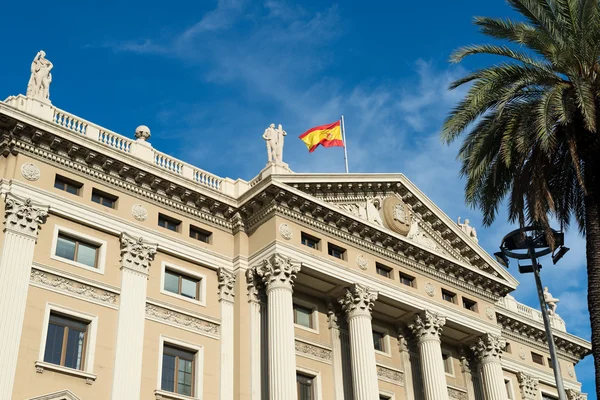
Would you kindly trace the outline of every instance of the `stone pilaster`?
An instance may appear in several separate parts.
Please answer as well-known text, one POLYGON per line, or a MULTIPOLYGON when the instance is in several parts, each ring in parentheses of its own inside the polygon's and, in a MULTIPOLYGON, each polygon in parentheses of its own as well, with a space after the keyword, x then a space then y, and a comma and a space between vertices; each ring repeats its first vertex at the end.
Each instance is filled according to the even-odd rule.
POLYGON ((0 398, 11 399, 18 357, 18 353, 28 292, 31 269, 38 232, 41 226, 47 219, 49 207, 34 202, 8 193, 5 200, 5 225, 2 252, 0 259, 0 330, 1 334, 0 347, 0 398))
POLYGON ((234 291, 236 275, 232 272, 221 267, 217 272, 218 279, 219 299, 221 310, 221 319, 220 342, 221 349, 220 370, 220 400, 233 400, 234 396, 234 299, 234 291))
POLYGON ((375 400, 379 399, 378 381, 374 346, 372 332, 371 315, 371 311, 378 294, 367 287, 359 284, 354 284, 351 288, 346 290, 346 292, 339 301, 346 314, 349 328, 351 351, 352 378, 353 384, 354 399, 359 400, 375 400))
POLYGON ((506 400, 506 390, 503 375, 501 360, 501 355, 507 343, 497 335, 487 334, 479 339, 471 348, 476 356, 481 366, 481 372, 483 380, 483 390, 487 400, 506 400))
POLYGON ((415 382, 412 371, 413 369, 410 354, 408 332, 406 327, 400 326, 396 326, 398 342, 404 371, 404 376, 405 400, 415 400, 414 392, 415 382))
POLYGON ((412 332, 417 339, 420 357, 424 396, 425 400, 448 400, 448 393, 441 349, 441 342, 440 338, 443 326, 445 325, 446 320, 438 314, 426 310, 416 317, 414 323, 409 326, 412 332))
POLYGON ((530 375, 522 372, 517 373, 517 377, 521 394, 521 398, 524 400, 537 400, 539 380, 534 378, 530 375))
POLYGON ((265 296, 263 284, 261 279, 256 272, 256 268, 251 268, 246 271, 246 278, 250 316, 250 348, 251 400, 268 400, 268 336, 267 332, 268 328, 265 296))
POLYGON ((465 379, 467 391, 468 400, 475 400, 476 397, 472 371, 472 365, 473 363, 466 349, 461 347, 459 351, 459 355, 461 370, 465 379))
POLYGON ((268 331, 269 351, 268 355, 269 375, 269 390, 270 400, 297 400, 296 378, 295 347, 292 294, 293 290, 293 282, 300 269, 300 265, 288 258, 276 254, 269 259, 265 260, 262 265, 257 266, 256 271, 265 284, 268 301, 268 331))
POLYGON ((150 264, 157 252, 157 245, 145 242, 142 238, 136 238, 126 233, 122 233, 120 242, 121 248, 121 291, 118 318, 114 371, 111 400, 134 399, 140 398, 143 344, 145 317, 147 286, 150 264))
POLYGON ((329 327, 332 344, 332 363, 334 379, 334 400, 344 400, 344 383, 342 353, 342 345, 340 327, 341 318, 339 317, 334 301, 330 299, 327 301, 328 313, 328 327, 329 327))

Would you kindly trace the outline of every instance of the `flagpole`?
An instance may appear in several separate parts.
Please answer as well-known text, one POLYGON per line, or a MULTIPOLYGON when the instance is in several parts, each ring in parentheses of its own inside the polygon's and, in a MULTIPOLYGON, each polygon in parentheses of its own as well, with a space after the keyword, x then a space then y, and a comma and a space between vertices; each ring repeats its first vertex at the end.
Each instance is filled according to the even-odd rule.
POLYGON ((344 149, 344 153, 345 169, 346 173, 350 173, 349 172, 348 164, 347 151, 346 137, 345 132, 346 134, 344 122, 344 117, 342 114, 341 119, 341 124, 343 139, 344 149))

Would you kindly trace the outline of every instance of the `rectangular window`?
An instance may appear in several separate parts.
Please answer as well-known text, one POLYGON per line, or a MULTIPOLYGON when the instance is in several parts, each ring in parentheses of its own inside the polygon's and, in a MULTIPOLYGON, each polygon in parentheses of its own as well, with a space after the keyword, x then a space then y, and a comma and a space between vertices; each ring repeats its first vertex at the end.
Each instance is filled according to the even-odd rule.
POLYGON ((212 235, 212 232, 207 231, 203 229, 190 225, 190 238, 192 238, 200 241, 206 243, 210 243, 210 239, 212 235))
POLYGON ((164 290, 195 300, 200 300, 200 279, 195 278, 184 275, 176 271, 167 269, 165 270, 164 283, 164 290))
POLYGON ((443 300, 453 303, 456 303, 456 294, 447 290, 443 289, 442 290, 442 296, 443 300))
POLYGON ((82 240, 70 237, 60 233, 57 238, 55 254, 56 256, 83 264, 93 268, 97 267, 98 250, 99 246, 82 241, 82 240))
POLYGON ((346 250, 338 246, 328 243, 328 254, 333 257, 344 260, 345 256, 346 250))
POLYGON ((444 369, 445 373, 449 374, 453 374, 452 359, 450 353, 442 353, 442 356, 444 364, 444 369))
POLYGON ((463 308, 476 312, 477 310, 477 303, 474 301, 463 297, 463 308))
POLYGON ((532 361, 540 365, 544 365, 544 358, 542 355, 532 352, 531 353, 532 361))
POLYGON ((163 350, 161 388, 163 390, 188 396, 194 396, 194 380, 195 368, 194 363, 195 353, 187 350, 165 344, 163 350))
POLYGON ((372 333, 374 345, 375 350, 382 352, 385 352, 385 341, 384 343, 385 334, 381 332, 375 331, 373 329, 372 333))
POLYGON ((116 208, 116 204, 118 199, 118 197, 101 191, 94 188, 92 191, 92 195, 91 200, 94 202, 110 208, 116 208))
POLYGON ((406 286, 415 287, 415 277, 400 272, 399 274, 400 282, 406 286))
POLYGON ((181 221, 175 219, 159 213, 158 225, 162 227, 170 230, 175 232, 179 232, 180 224, 181 226, 181 221))
POLYGON ((310 235, 303 232, 301 234, 301 244, 314 249, 318 251, 319 247, 320 239, 310 235))
POLYGON ((376 273, 387 278, 392 278, 393 269, 382 264, 378 263, 376 263, 376 273))
POLYGON ((507 353, 512 353, 511 344, 508 342, 506 342, 506 345, 504 351, 507 353))
POLYGON ((314 400, 316 396, 315 397, 314 377, 299 373, 296 374, 297 386, 297 394, 298 400, 314 400))
POLYGON ((294 317, 294 323, 308 328, 313 328, 313 317, 312 319, 313 310, 309 308, 298 305, 294 303, 293 305, 294 317))
POLYGON ((72 180, 68 178, 58 175, 56 175, 55 178, 54 187, 60 190, 62 190, 75 195, 79 195, 81 189, 83 184, 72 180))
POLYGON ((548 357, 547 359, 548 363, 549 364, 547 364, 549 368, 553 369, 552 361, 551 357, 548 357))
POLYGON ((46 341, 44 355, 44 361, 50 363, 74 369, 82 370, 84 366, 86 348, 87 332, 89 323, 60 314, 51 312, 50 314, 46 341))

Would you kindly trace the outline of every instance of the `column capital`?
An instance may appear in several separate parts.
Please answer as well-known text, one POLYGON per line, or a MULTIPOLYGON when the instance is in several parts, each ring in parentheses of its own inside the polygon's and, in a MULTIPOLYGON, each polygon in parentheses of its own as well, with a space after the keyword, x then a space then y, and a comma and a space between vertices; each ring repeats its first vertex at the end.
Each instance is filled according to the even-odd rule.
POLYGON ((262 279, 268 291, 271 289, 276 287, 285 288, 292 290, 293 284, 297 274, 301 270, 301 265, 290 258, 284 257, 278 254, 275 254, 268 259, 263 260, 263 264, 256 266, 256 272, 262 279))
POLYGON ((461 372, 464 373, 471 373, 473 369, 473 363, 472 356, 473 355, 469 354, 468 349, 462 346, 461 346, 459 350, 459 357, 461 368, 461 372))
POLYGON ((409 343, 409 339, 408 337, 410 333, 407 326, 398 324, 400 325, 395 326, 396 330, 398 343, 401 354, 403 352, 408 352, 410 344, 409 343))
POLYGON ((336 300, 332 298, 328 298, 326 302, 327 303, 327 307, 328 325, 329 329, 347 329, 346 320, 340 316, 340 311, 337 305, 336 300))
POLYGON ((521 392, 521 395, 524 400, 533 400, 537 399, 538 389, 539 380, 534 378, 530 375, 522 372, 517 372, 517 378, 521 392))
POLYGON ((49 207, 38 203, 34 203, 30 198, 23 198, 8 192, 5 198, 5 229, 11 231, 32 237, 37 238, 38 231, 41 225, 45 223, 48 216, 49 207))
POLYGON ((148 275, 150 264, 154 257, 157 251, 157 244, 149 243, 145 242, 142 237, 136 238, 128 233, 122 232, 120 241, 121 249, 121 269, 125 268, 141 274, 148 275))
POLYGON ((218 285, 219 297, 220 301, 228 301, 232 303, 234 302, 234 296, 235 298, 234 289, 237 275, 234 273, 222 267, 217 270, 218 281, 218 285))
POLYGON ((567 389, 566 391, 567 399, 570 400, 587 400, 587 395, 582 394, 582 393, 577 391, 573 389, 567 389))
POLYGON ((419 341, 434 340, 440 340, 442 329, 446 322, 446 318, 437 313, 425 309, 422 313, 417 315, 413 324, 409 325, 409 328, 419 341))
POLYGON ((363 285, 359 284, 355 284, 348 288, 347 288, 345 293, 338 301, 341 306, 343 311, 346 313, 348 318, 360 315, 365 315, 371 317, 371 313, 374 303, 378 296, 378 293, 363 285))
POLYGON ((264 293, 264 286, 261 279, 258 275, 255 267, 246 270, 245 274, 246 278, 247 288, 249 300, 247 301, 258 303, 265 302, 264 293))
POLYGON ((506 346, 506 341, 499 336, 492 334, 487 334, 482 337, 479 337, 477 341, 471 348, 477 358, 481 362, 500 361, 502 352, 506 346))

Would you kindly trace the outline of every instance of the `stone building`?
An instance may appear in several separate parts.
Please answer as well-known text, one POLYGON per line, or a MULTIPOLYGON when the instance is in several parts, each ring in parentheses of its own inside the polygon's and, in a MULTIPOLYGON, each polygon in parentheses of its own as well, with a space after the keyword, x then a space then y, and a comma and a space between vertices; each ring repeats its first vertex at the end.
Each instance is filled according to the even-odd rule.
MULTIPOLYGON (((556 391, 540 312, 517 302, 510 294, 519 283, 480 247, 470 226, 449 218, 402 174, 295 174, 277 156, 250 182, 219 177, 159 151, 151 146, 149 128, 139 127, 133 140, 55 107, 48 98, 52 64, 37 54, 27 95, 12 96, 0 103, 1 193, 5 227, 0 245, 0 399, 63 400, 201 399, 206 400, 502 400, 555 399, 556 391)), ((567 332, 564 321, 556 313, 551 318, 568 399, 583 399, 573 366, 590 352, 590 343, 567 332)))

